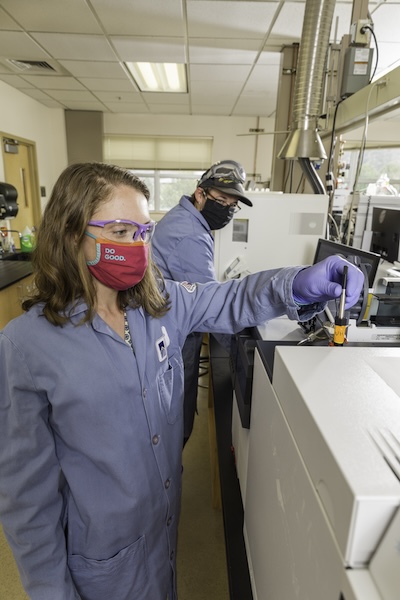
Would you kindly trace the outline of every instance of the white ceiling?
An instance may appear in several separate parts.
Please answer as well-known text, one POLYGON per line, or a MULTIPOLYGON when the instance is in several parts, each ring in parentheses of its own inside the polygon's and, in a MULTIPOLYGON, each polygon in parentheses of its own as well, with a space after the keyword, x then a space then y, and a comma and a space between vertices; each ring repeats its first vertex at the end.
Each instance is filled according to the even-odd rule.
MULTIPOLYGON (((113 113, 246 116, 273 116, 275 111, 282 45, 300 42, 306 0, 0 0, 0 79, 47 106, 76 110, 94 110, 113 113), (125 70, 124 61, 176 62, 186 63, 188 75, 188 94, 141 93, 125 70), (20 70, 11 66, 8 59, 44 61, 55 69, 55 74, 39 68, 20 70)), ((369 3, 378 42, 379 58, 376 75, 400 59, 400 1, 377 0, 369 3)), ((337 0, 333 19, 331 41, 338 42, 350 29, 352 0, 337 0)))

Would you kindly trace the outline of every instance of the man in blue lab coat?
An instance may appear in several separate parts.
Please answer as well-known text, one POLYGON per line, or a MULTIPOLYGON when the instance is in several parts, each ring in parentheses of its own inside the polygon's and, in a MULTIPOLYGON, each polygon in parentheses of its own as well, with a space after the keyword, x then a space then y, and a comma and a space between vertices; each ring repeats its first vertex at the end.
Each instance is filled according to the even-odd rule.
MULTIPOLYGON (((158 224, 152 242, 154 259, 166 279, 204 283, 217 280, 214 265, 214 239, 211 231, 220 229, 227 225, 233 217, 234 213, 240 210, 239 201, 251 206, 251 202, 245 195, 244 184, 246 175, 242 166, 234 160, 223 160, 212 165, 202 176, 194 193, 190 196, 183 196, 178 204, 168 212, 158 224)), ((187 338, 183 349, 184 371, 184 443, 185 445, 192 432, 196 410, 199 367, 203 333, 193 332, 187 338)))

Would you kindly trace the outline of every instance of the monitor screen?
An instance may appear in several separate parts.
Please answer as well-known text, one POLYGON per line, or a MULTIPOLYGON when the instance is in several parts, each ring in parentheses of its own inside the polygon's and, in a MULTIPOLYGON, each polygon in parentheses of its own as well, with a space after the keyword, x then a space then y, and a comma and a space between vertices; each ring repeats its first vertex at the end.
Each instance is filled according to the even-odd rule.
POLYGON ((399 249, 400 231, 400 209, 384 207, 374 207, 373 211, 371 228, 372 232, 371 243, 370 248, 372 252, 378 253, 381 257, 390 262, 398 261, 400 253, 399 249))
POLYGON ((372 288, 380 260, 380 255, 375 253, 366 251, 346 245, 320 238, 318 241, 314 259, 314 264, 329 256, 337 254, 349 260, 356 265, 364 265, 368 275, 368 279, 369 287, 372 288))

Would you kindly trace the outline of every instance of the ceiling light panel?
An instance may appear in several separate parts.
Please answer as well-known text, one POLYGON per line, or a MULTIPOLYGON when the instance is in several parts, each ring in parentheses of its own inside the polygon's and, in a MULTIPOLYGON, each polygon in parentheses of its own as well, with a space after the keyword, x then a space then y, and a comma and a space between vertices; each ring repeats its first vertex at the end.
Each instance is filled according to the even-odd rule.
POLYGON ((126 66, 134 78, 136 83, 141 91, 146 92, 158 92, 183 93, 187 93, 186 70, 184 64, 170 63, 126 62, 126 66))

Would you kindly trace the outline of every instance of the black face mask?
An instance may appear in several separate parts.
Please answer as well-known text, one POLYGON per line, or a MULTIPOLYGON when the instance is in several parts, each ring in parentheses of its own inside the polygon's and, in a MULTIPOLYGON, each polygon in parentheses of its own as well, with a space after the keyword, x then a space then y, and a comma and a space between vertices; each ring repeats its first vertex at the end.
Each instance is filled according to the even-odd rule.
POLYGON ((209 225, 211 230, 217 230, 222 228, 228 224, 232 220, 234 213, 234 207, 228 206, 225 207, 221 205, 210 199, 206 199, 206 201, 201 213, 209 225))

